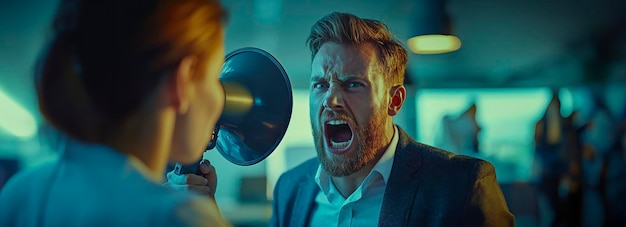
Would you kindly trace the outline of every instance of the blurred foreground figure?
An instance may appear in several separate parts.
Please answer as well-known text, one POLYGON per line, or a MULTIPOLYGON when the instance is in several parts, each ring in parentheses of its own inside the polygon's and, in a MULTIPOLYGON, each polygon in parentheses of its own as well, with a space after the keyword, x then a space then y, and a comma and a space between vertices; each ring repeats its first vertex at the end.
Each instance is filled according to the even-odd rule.
POLYGON ((385 24, 375 20, 365 19, 346 13, 332 13, 322 18, 312 28, 307 42, 312 54, 310 85, 310 116, 317 157, 307 161, 282 175, 278 181, 274 192, 272 226, 497 226, 514 226, 514 218, 508 208, 496 178, 494 167, 487 161, 456 154, 418 143, 393 122, 393 118, 400 110, 407 96, 403 83, 408 55, 406 51, 393 36, 385 24))
MULTIPOLYGON (((218 78, 224 60, 223 21, 226 13, 218 1, 210 0, 110 0, 104 1, 86 0, 62 1, 54 22, 50 44, 43 54, 36 80, 40 110, 47 121, 69 137, 58 161, 19 173, 10 180, 0 193, 0 226, 226 226, 213 199, 184 192, 176 192, 161 186, 163 173, 169 160, 182 163, 190 163, 198 160, 210 138, 212 130, 223 109, 224 93, 218 78)), ((209 185, 211 181, 205 179, 201 184, 209 185)))

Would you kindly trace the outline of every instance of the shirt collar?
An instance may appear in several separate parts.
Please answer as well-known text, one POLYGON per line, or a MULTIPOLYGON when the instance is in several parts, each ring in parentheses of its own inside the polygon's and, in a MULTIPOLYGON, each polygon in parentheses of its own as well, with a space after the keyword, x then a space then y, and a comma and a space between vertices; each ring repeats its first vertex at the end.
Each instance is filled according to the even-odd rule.
POLYGON ((387 184, 388 179, 390 175, 393 163, 398 142, 398 131, 396 126, 394 126, 394 136, 393 136, 390 144, 385 152, 373 169, 372 171, 376 171, 380 173, 382 176, 384 180, 385 184, 387 184))
MULTIPOLYGON (((392 167, 398 142, 398 131, 396 126, 394 124, 394 134, 391 141, 389 145, 382 156, 369 174, 366 178, 370 178, 373 173, 379 173, 383 178, 385 185, 386 185, 391 172, 392 167)), ((324 193, 328 195, 329 190, 330 176, 325 172, 320 164, 317 169, 315 177, 315 181, 324 193)))

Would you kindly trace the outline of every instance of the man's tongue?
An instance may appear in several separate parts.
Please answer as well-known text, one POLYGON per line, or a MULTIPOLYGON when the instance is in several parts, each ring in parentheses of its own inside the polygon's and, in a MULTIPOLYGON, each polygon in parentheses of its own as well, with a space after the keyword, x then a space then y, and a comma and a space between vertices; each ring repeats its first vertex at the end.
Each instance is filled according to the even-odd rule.
POLYGON ((340 143, 345 142, 350 140, 352 136, 352 134, 349 128, 347 127, 342 127, 338 129, 337 129, 333 135, 331 139, 332 141, 336 143, 340 143))

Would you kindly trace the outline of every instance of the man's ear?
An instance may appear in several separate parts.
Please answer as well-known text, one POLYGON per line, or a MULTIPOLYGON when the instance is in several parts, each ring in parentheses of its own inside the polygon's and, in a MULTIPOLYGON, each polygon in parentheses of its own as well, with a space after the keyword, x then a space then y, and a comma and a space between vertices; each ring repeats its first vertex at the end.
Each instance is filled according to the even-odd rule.
POLYGON ((192 77, 195 72, 195 68, 197 65, 197 58, 192 56, 187 56, 181 60, 177 67, 175 72, 168 85, 168 88, 171 99, 171 105, 176 109, 177 113, 182 114, 186 113, 189 107, 189 105, 193 87, 192 86, 192 77))
POLYGON ((402 85, 398 85, 393 87, 392 87, 390 91, 390 99, 388 107, 388 115, 393 116, 397 115, 403 105, 404 102, 406 98, 406 90, 404 86, 402 85))

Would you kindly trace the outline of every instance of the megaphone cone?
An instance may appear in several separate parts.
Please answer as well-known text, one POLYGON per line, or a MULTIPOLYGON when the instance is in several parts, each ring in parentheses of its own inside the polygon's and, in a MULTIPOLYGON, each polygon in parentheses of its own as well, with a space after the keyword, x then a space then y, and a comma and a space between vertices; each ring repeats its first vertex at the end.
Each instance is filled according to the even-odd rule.
MULTIPOLYGON (((272 55, 261 49, 251 47, 247 47, 233 51, 227 55, 221 71, 220 80, 224 88, 225 98, 224 110, 216 125, 213 138, 207 147, 207 151, 216 148, 225 159, 237 165, 252 165, 261 161, 270 155, 280 143, 286 131, 291 117, 293 102, 292 88, 288 77, 284 69, 272 55)), ((191 165, 184 165, 176 164, 175 171, 179 173, 197 172, 198 162, 191 165)))
POLYGON ((220 128, 216 138, 216 148, 227 160, 239 165, 251 165, 260 162, 272 153, 281 141, 287 129, 292 112, 293 100, 292 88, 286 72, 277 60, 270 54, 260 49, 248 47, 237 50, 227 55, 220 78, 224 88, 226 100, 223 113, 218 122, 220 128))

